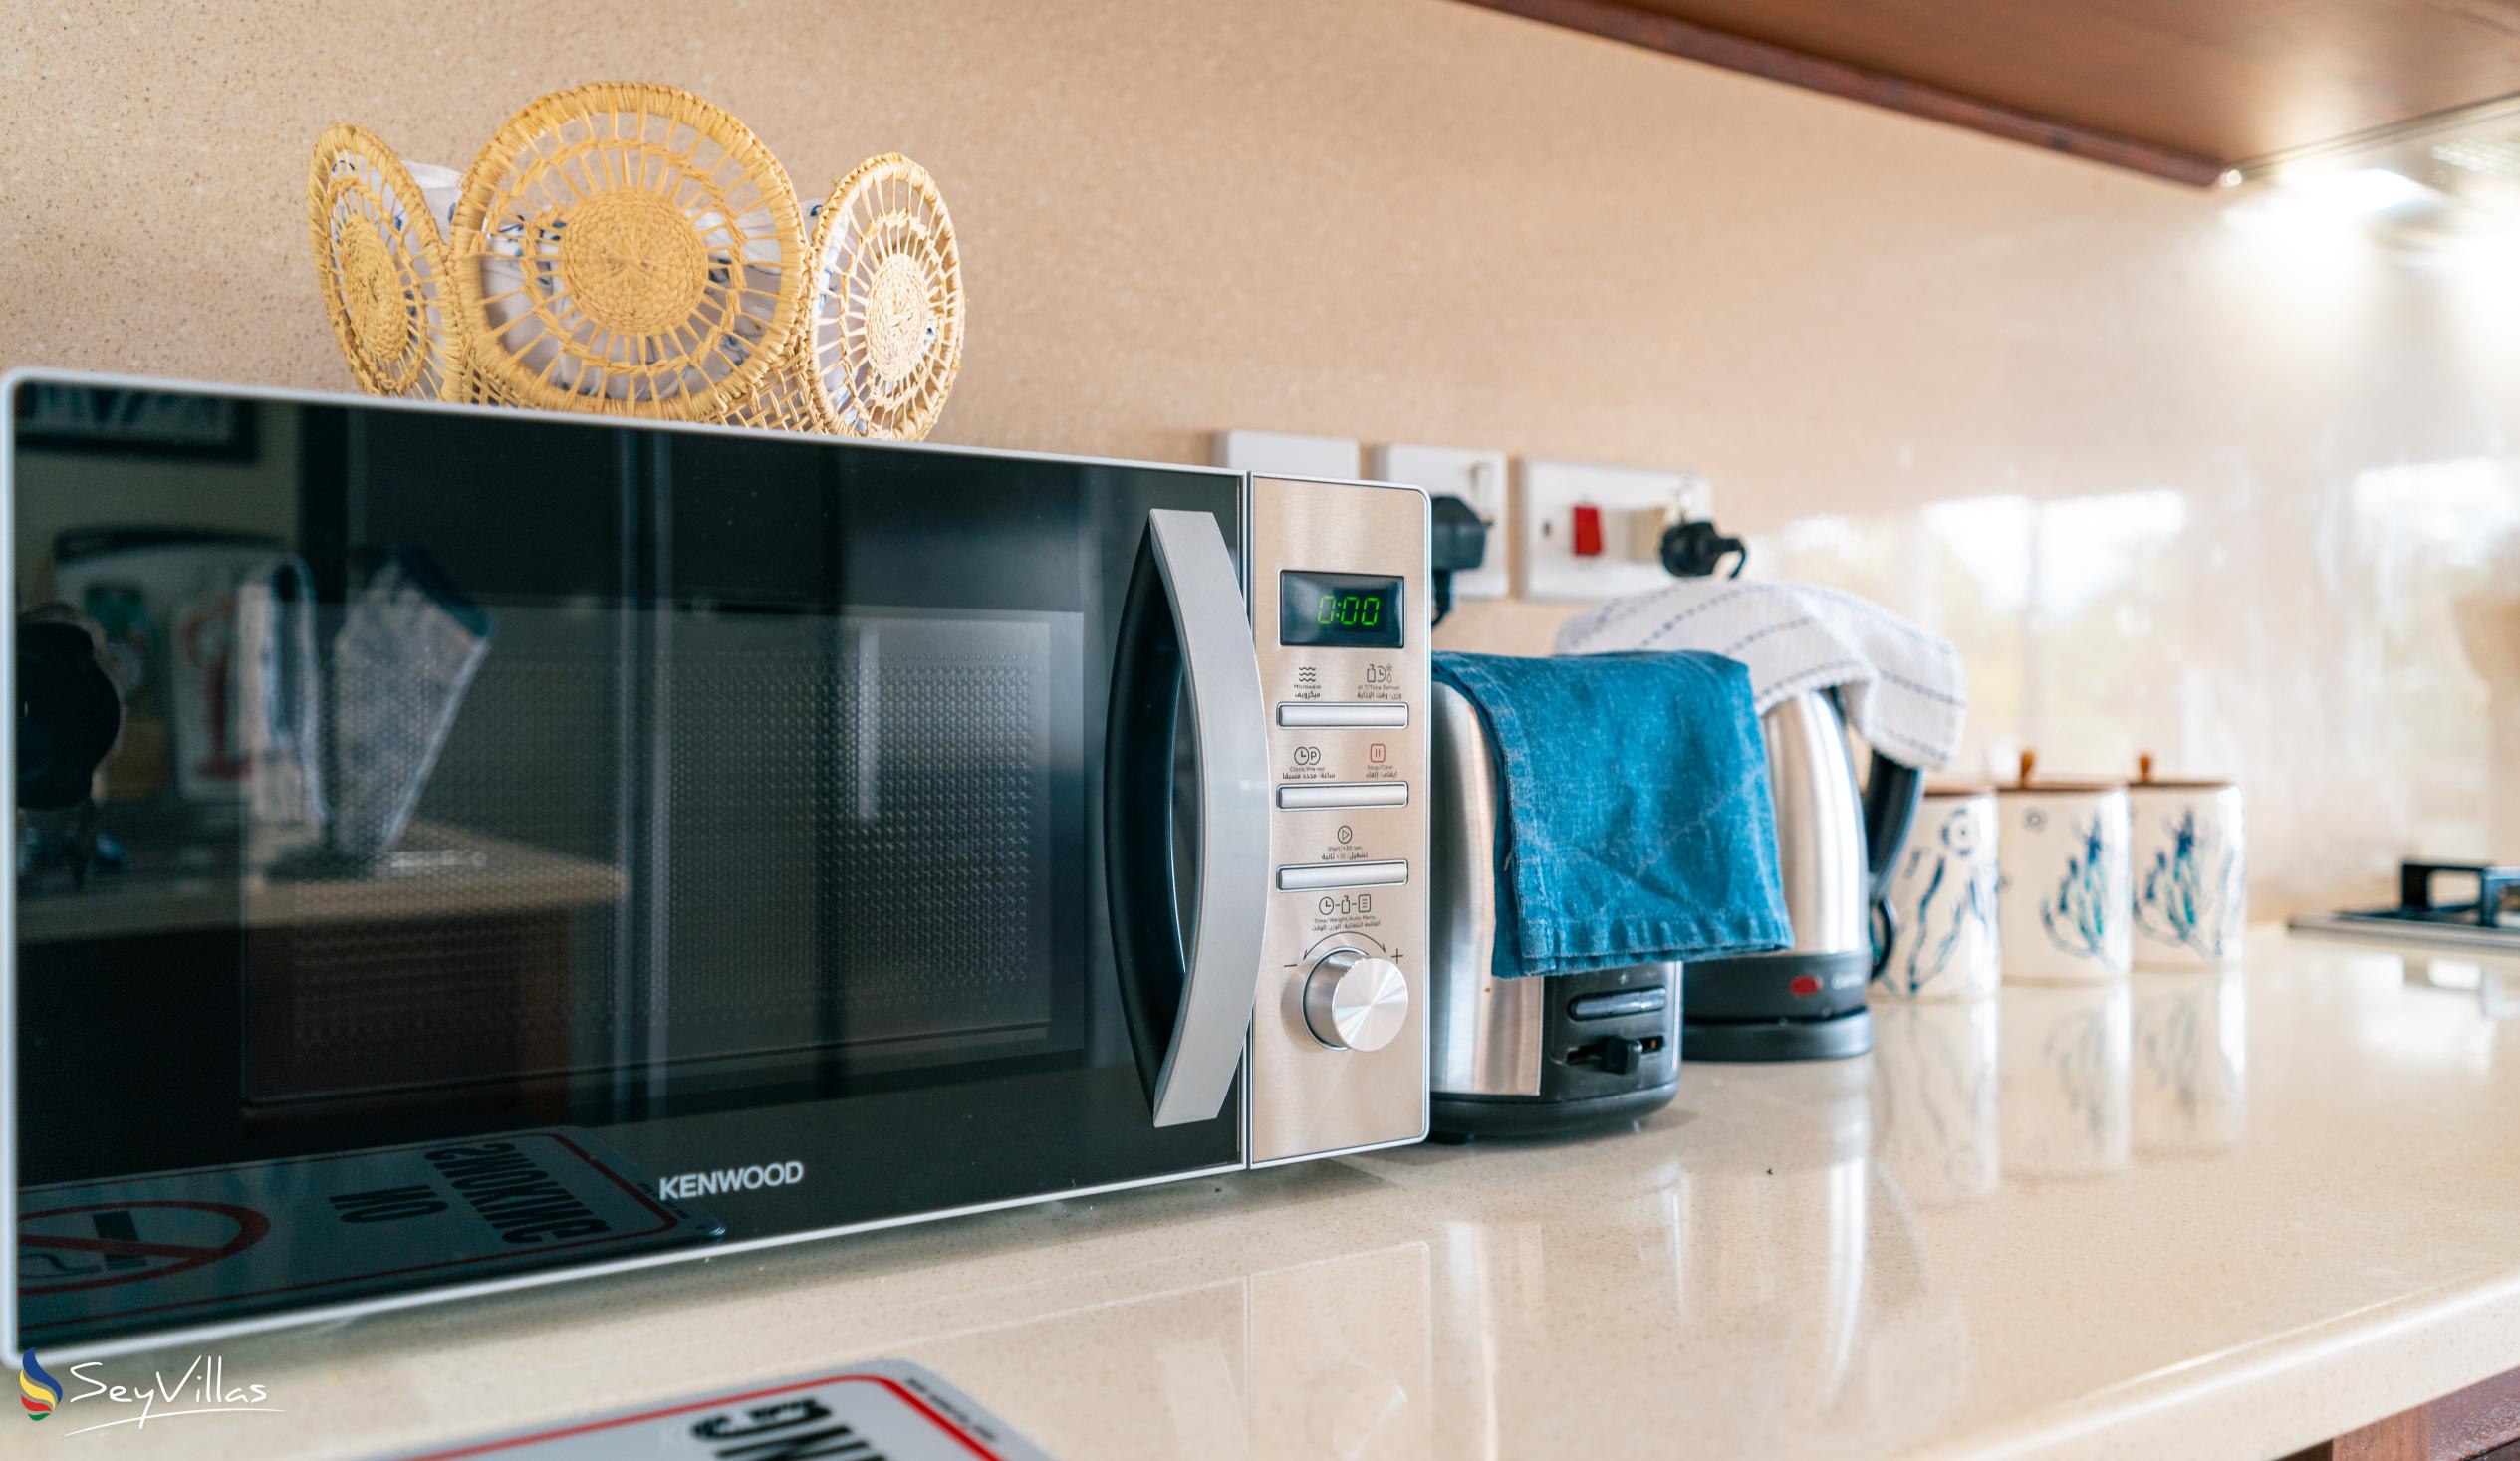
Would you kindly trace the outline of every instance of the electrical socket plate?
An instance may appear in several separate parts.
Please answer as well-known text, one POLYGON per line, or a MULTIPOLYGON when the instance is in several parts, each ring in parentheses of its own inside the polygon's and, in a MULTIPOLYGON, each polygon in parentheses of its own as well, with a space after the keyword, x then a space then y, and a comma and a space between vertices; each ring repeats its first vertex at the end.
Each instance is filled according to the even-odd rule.
POLYGON ((1361 449, 1357 440, 1296 434, 1243 430, 1228 430, 1215 433, 1213 465, 1244 471, 1285 476, 1353 480, 1359 476, 1361 449))
POLYGON ((1599 507, 1607 514, 1662 510, 1700 519, 1711 515, 1711 494, 1705 479, 1695 474, 1564 461, 1524 459, 1521 465, 1521 554, 1525 597, 1538 600, 1599 601, 1654 591, 1672 582, 1657 560, 1641 561, 1623 557, 1622 535, 1616 526, 1606 525, 1605 553, 1581 559, 1573 553, 1573 511, 1579 504, 1599 507))
POLYGON ((1371 479, 1418 486, 1433 494, 1450 494, 1464 499, 1487 527, 1484 558, 1477 569, 1454 572, 1452 590, 1455 598, 1505 598, 1511 591, 1507 565, 1508 465, 1504 453, 1408 444, 1386 444, 1371 448, 1368 470, 1371 479))

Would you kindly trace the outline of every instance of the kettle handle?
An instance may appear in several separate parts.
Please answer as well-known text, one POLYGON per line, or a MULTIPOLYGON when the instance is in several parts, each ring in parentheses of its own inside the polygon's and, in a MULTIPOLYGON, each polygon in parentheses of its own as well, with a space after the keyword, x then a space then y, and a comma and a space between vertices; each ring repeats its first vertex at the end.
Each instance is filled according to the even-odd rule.
POLYGON ((1895 909, 1886 897, 1872 903, 1871 935, 1873 946, 1871 969, 1873 977, 1878 978, 1889 964, 1898 931, 1898 919, 1895 909))
POLYGON ((1873 913, 1875 973, 1887 962, 1896 929, 1896 919, 1887 900, 1891 872, 1906 843, 1920 806, 1924 777, 1920 770, 1885 756, 1873 751, 1863 793, 1869 878, 1868 904, 1873 913))

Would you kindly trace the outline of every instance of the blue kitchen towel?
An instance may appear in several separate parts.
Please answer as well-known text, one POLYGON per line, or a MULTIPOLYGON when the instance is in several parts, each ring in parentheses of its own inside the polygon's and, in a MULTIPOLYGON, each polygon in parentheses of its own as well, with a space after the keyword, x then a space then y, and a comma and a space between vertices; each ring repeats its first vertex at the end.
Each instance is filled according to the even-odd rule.
POLYGON ((1696 651, 1538 658, 1440 652, 1433 655, 1435 678, 1458 689, 1476 707, 1489 740, 1505 810, 1498 823, 1496 977, 1544 976, 1778 949, 1792 942, 1779 877, 1767 762, 1745 666, 1735 660, 1696 651))

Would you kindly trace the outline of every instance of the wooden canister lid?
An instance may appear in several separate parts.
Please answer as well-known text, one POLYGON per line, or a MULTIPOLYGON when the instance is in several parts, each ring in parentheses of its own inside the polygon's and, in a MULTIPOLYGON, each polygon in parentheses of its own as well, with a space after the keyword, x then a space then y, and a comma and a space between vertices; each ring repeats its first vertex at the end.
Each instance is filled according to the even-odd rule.
POLYGON ((2158 791, 2216 792, 2236 788, 2239 782, 2230 778, 2184 778, 2156 779, 2153 774, 2154 760, 2152 752, 2141 752, 2138 758, 2139 772, 2137 780, 2129 786, 2130 792, 2158 791))
POLYGON ((2025 748, 2020 754, 2018 779, 2015 783, 1996 787, 1999 794, 2095 794, 2124 790, 2127 784, 2123 781, 2106 778, 2066 778, 2034 779, 2036 767, 2036 751, 2025 748))

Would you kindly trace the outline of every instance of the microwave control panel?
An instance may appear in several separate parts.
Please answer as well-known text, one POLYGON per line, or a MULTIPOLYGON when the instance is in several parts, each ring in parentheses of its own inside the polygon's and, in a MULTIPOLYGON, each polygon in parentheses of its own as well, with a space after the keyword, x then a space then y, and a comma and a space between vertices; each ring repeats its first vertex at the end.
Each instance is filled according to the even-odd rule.
POLYGON ((1427 1131, 1429 727, 1431 619, 1427 496, 1414 487, 1255 476, 1251 481, 1250 586, 1261 684, 1270 724, 1272 881, 1249 1069, 1251 1162, 1258 1165, 1418 1140, 1427 1131))

